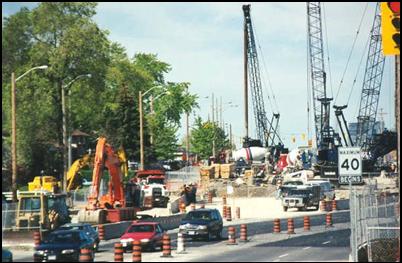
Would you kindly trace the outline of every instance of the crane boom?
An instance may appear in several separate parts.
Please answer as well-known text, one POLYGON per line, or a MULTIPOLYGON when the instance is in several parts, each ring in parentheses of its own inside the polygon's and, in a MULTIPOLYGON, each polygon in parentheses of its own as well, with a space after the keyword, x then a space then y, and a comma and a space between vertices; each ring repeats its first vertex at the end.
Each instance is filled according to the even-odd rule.
MULTIPOLYGON (((250 85, 254 112, 258 139, 267 147, 273 145, 270 145, 270 140, 272 143, 277 135, 279 141, 282 142, 277 132, 276 126, 274 129, 273 122, 268 119, 265 109, 263 97, 259 63, 255 41, 251 18, 250 11, 250 5, 243 5, 244 21, 245 51, 248 54, 245 54, 248 78, 250 85)), ((276 115, 279 119, 279 114, 276 115)))
POLYGON ((314 116, 315 130, 319 161, 337 162, 337 157, 336 148, 340 142, 339 134, 335 133, 333 128, 330 125, 330 105, 332 98, 327 97, 326 76, 324 61, 324 55, 322 30, 321 7, 320 2, 307 2, 308 34, 308 44, 310 71, 312 83, 313 108, 314 116))
POLYGON ((385 59, 384 55, 382 54, 381 35, 381 20, 379 3, 377 3, 373 25, 370 34, 370 42, 363 83, 358 117, 357 130, 356 145, 360 146, 363 150, 367 150, 373 137, 375 123, 383 74, 385 59))

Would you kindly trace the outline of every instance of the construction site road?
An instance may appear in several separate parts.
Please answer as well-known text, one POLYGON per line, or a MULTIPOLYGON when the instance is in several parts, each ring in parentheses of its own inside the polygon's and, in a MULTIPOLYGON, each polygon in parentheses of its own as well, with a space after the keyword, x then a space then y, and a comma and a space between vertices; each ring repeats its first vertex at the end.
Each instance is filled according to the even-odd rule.
MULTIPOLYGON (((147 262, 173 262, 177 261, 184 262, 199 262, 218 261, 222 262, 235 261, 272 261, 276 262, 281 261, 348 261, 350 249, 350 216, 349 211, 337 211, 333 213, 333 227, 326 227, 325 222, 325 214, 317 215, 311 215, 310 219, 311 231, 303 231, 303 217, 294 217, 295 234, 291 235, 287 235, 287 220, 281 219, 281 233, 277 234, 273 232, 273 221, 265 219, 242 219, 224 223, 224 227, 222 239, 210 241, 194 240, 195 241, 186 240, 186 254, 176 254, 178 228, 167 232, 171 236, 172 254, 172 258, 161 258, 162 251, 149 252, 147 251, 142 253, 142 261, 147 262), (227 239, 227 226, 235 226, 238 245, 229 246, 227 239), (247 224, 249 242, 243 243, 238 242, 240 233, 240 224, 247 224)), ((113 249, 114 243, 119 241, 119 239, 104 241, 100 242, 100 251, 96 254, 95 261, 113 261, 113 249)), ((12 249, 15 261, 27 262, 32 261, 33 250, 15 251, 12 249)), ((132 257, 131 253, 124 253, 124 261, 130 262, 132 257)))

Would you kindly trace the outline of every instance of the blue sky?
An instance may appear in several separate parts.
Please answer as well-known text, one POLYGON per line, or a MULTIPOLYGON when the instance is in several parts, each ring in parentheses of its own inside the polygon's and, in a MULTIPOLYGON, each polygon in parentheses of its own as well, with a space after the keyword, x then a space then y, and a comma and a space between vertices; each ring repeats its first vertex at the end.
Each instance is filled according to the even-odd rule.
MULTIPOLYGON (((156 53, 161 60, 171 64, 172 70, 167 76, 168 81, 191 82, 190 92, 198 94, 200 107, 195 113, 205 119, 211 111, 211 93, 222 100, 224 104, 223 120, 231 124, 237 145, 240 145, 240 137, 244 135, 243 98, 243 20, 242 3, 125 3, 99 3, 94 19, 102 29, 109 29, 111 41, 122 43, 130 57, 139 52, 156 53), (230 108, 228 102, 239 106, 230 108)), ((307 133, 307 48, 306 3, 251 3, 251 14, 259 48, 260 66, 267 65, 262 70, 263 79, 268 83, 267 71, 278 106, 277 110, 273 101, 274 110, 281 112, 280 133, 286 145, 291 148, 308 143, 301 138, 301 133, 307 133), (296 136, 296 143, 291 143, 291 136, 296 136)), ((336 95, 352 44, 366 5, 367 8, 355 46, 350 63, 337 99, 337 104, 346 104, 358 67, 365 46, 371 28, 374 15, 375 3, 325 3, 324 6, 327 37, 324 38, 324 45, 329 47, 331 78, 328 82, 329 94, 336 95)), ((379 108, 387 115, 383 115, 386 127, 394 127, 394 58, 386 58, 379 108)), ((360 95, 366 58, 364 57, 348 109, 344 112, 348 122, 356 121, 360 99, 360 95)), ((18 11, 21 6, 35 7, 35 3, 2 3, 2 17, 7 16, 18 11)), ((272 97, 269 86, 263 89, 269 119, 272 113, 271 105, 267 98, 267 90, 272 97)), ((254 119, 250 105, 250 132, 253 136, 254 119)), ((332 126, 336 127, 335 118, 332 113, 332 126)), ((183 127, 180 131, 180 138, 184 133, 184 117, 183 127)), ((193 121, 194 113, 190 120, 190 125, 193 121)))

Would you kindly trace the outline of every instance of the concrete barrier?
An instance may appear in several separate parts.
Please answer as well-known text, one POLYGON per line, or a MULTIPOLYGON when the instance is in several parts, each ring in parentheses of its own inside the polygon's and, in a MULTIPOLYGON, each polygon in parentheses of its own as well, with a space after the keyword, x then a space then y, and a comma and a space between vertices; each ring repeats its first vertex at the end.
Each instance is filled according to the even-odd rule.
MULTIPOLYGON (((104 236, 105 240, 107 240, 121 237, 126 230, 131 224, 134 221, 125 221, 123 222, 115 223, 103 224, 104 228, 104 236)), ((177 228, 180 224, 181 219, 186 215, 184 214, 179 214, 177 215, 167 216, 151 218, 147 219, 140 220, 140 221, 144 222, 157 222, 161 224, 164 230, 169 230, 177 228)))

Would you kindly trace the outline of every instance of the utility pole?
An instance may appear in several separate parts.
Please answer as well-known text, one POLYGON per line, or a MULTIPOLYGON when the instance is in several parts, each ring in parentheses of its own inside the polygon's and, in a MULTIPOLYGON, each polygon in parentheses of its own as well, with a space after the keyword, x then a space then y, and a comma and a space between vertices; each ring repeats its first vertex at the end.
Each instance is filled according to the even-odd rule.
MULTIPOLYGON (((153 103, 153 95, 150 95, 150 108, 152 116, 154 114, 153 103)), ((153 132, 151 128, 150 133, 150 143, 152 146, 153 142, 153 132)))
POLYGON ((11 100, 12 112, 11 110, 12 118, 11 117, 12 125, 12 150, 11 148, 12 154, 12 196, 13 202, 17 202, 17 172, 16 151, 16 84, 15 75, 14 71, 11 75, 11 100))
MULTIPOLYGON (((186 112, 186 156, 187 166, 189 166, 189 152, 190 148, 189 141, 189 112, 186 112)), ((188 92, 188 86, 187 88, 187 94, 188 92)))
POLYGON ((232 149, 232 142, 233 144, 232 135, 232 127, 230 123, 229 125, 229 132, 230 146, 231 151, 232 149))
POLYGON ((219 121, 220 123, 219 116, 219 109, 218 98, 216 98, 216 123, 218 127, 220 126, 219 121))
POLYGON ((220 96, 220 125, 222 129, 224 128, 223 117, 222 101, 222 96, 220 96))
POLYGON ((68 161, 68 144, 67 133, 66 114, 65 95, 65 89, 62 81, 61 86, 61 90, 62 110, 62 120, 63 140, 63 190, 67 192, 67 173, 68 167, 67 169, 68 161))
MULTIPOLYGON (((214 93, 212 93, 212 125, 214 126, 212 126, 215 132, 215 125, 214 118, 215 114, 214 110, 215 112, 214 105, 214 93)), ((215 133, 213 135, 213 139, 212 143, 213 145, 212 150, 212 154, 213 158, 215 155, 215 133)))
POLYGON ((143 92, 139 91, 139 105, 140 123, 140 162, 141 166, 140 170, 144 170, 144 154, 143 137, 143 120, 142 103, 142 93, 143 92))

